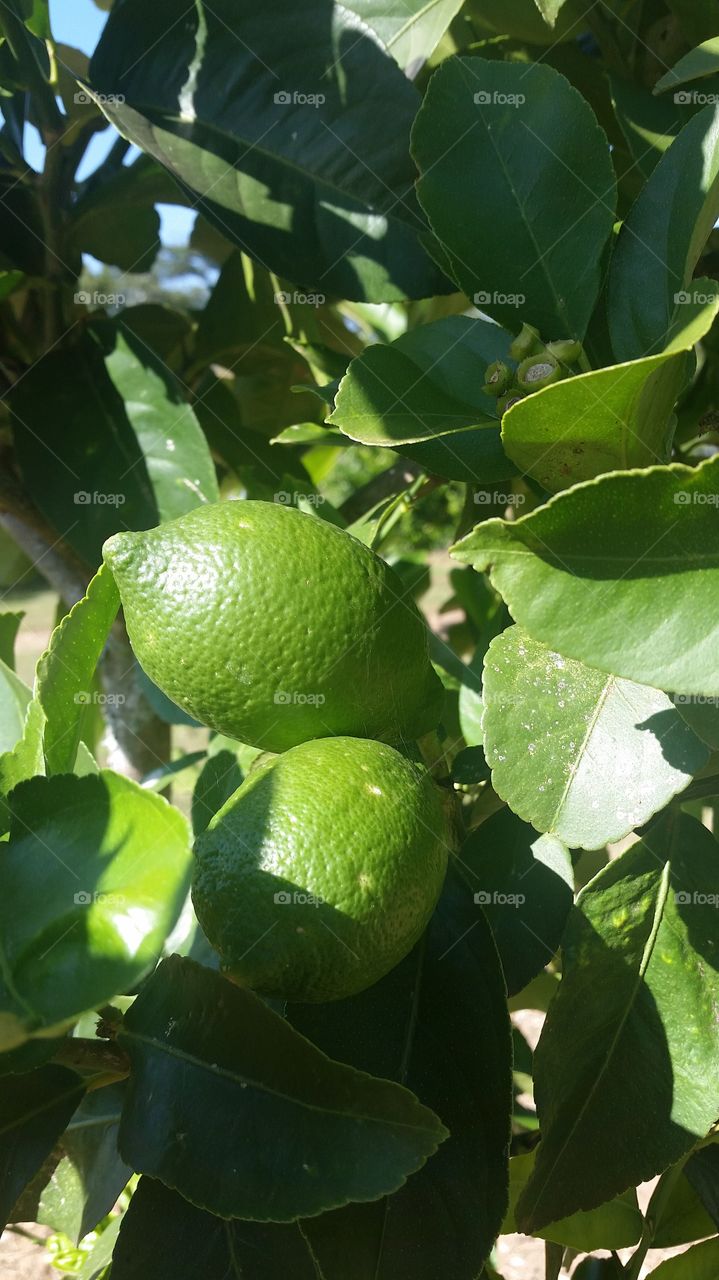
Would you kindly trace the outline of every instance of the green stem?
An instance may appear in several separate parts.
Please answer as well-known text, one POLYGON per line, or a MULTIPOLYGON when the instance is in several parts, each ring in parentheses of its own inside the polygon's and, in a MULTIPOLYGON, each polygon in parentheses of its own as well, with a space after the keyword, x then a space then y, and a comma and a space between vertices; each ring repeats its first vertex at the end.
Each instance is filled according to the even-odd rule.
POLYGON ((684 1167, 688 1155, 664 1172, 656 1185, 646 1212, 642 1234, 636 1250, 625 1267, 625 1280, 638 1280, 647 1254, 652 1245, 657 1228, 665 1208, 684 1167))

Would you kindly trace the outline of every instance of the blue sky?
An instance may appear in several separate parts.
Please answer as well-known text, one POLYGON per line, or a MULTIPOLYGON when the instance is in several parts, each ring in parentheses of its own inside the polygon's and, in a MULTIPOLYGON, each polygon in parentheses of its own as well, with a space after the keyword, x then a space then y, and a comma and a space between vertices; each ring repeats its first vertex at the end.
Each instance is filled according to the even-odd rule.
MULTIPOLYGON (((56 41, 78 48, 89 55, 93 52, 108 16, 91 0, 50 0, 50 11, 52 30, 56 41)), ((175 206, 160 205, 159 209, 162 221, 161 232, 164 243, 185 244, 196 215, 189 210, 175 206)), ((117 135, 109 128, 105 133, 94 138, 89 148, 79 174, 81 178, 91 171, 102 158, 117 135)), ((26 140, 28 161, 36 168, 42 167, 43 149, 36 131, 29 127, 26 140)))

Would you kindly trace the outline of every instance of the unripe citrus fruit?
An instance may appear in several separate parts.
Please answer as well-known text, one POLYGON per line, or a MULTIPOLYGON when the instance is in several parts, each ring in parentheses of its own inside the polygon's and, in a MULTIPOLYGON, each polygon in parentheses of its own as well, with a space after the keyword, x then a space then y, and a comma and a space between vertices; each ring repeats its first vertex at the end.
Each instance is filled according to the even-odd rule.
POLYGON ((442 688, 429 662, 427 634, 423 619, 393 570, 358 540, 324 521, 288 507, 260 501, 233 501, 206 505, 147 532, 116 533, 105 545, 104 554, 117 580, 133 650, 146 673, 172 700, 206 726, 275 753, 314 737, 345 734, 395 741, 417 738, 438 724, 442 688))
POLYGON ((279 755, 252 773, 221 809, 197 841, 192 894, 196 913, 228 976, 266 996, 297 1001, 319 1001, 345 998, 374 983, 403 959, 425 929, 440 893, 447 864, 447 837, 441 795, 427 772, 385 743, 345 737, 308 742, 279 755))

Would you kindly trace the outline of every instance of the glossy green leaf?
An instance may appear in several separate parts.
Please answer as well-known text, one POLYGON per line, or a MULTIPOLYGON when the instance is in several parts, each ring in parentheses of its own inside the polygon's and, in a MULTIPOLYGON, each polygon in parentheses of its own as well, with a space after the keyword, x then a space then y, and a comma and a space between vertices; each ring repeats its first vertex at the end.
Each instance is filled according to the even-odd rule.
POLYGON ((196 837, 206 829, 211 819, 234 793, 243 781, 243 773, 233 752, 226 750, 221 750, 207 759, 197 780, 192 797, 192 820, 193 832, 196 837))
POLYGON ((101 546, 108 536, 123 528, 146 528, 158 523, 157 505, 140 446, 127 417, 124 406, 107 373, 99 345, 87 335, 74 346, 49 352, 29 369, 10 394, 16 448, 23 475, 42 513, 90 566, 95 567, 101 560, 101 546))
POLYGON ((45 763, 43 749, 43 736, 45 719, 43 711, 37 699, 32 699, 28 705, 21 738, 12 749, 0 755, 0 834, 4 834, 9 830, 10 820, 10 812, 5 798, 19 782, 45 772, 45 763))
POLYGON ((611 74, 609 79, 614 110, 638 174, 647 180, 662 156, 688 120, 687 107, 673 102, 671 98, 656 98, 649 89, 633 80, 611 74))
POLYGON ((486 366, 497 360, 507 360, 511 335, 493 323, 462 317, 449 317, 409 331, 390 344, 370 346, 352 362, 340 386, 329 422, 352 439, 367 444, 397 448, 435 473, 448 475, 462 463, 463 473, 456 478, 489 482, 512 475, 513 467, 502 450, 495 400, 481 392, 486 366))
POLYGON ((409 77, 413 78, 433 51, 454 17, 462 6, 462 0, 407 0, 399 7, 387 3, 387 0, 349 0, 347 7, 369 25, 409 77))
POLYGON ((561 841, 549 835, 540 835, 507 808, 495 813, 467 835, 459 851, 459 870, 476 904, 481 907, 489 922, 500 957, 509 994, 517 994, 550 962, 557 951, 573 900, 574 879, 571 857, 561 841))
POLYGON ((675 1257, 665 1260, 649 1274, 648 1280, 715 1280, 719 1269, 719 1239, 711 1239, 696 1245, 675 1257))
POLYGON ((474 1280, 492 1245, 507 1207, 508 1130, 511 1105, 511 1043, 501 968, 488 924, 463 883, 452 870, 426 936, 418 948, 378 984, 354 998, 327 1006, 294 1005, 288 1010, 291 1021, 325 1051, 364 1070, 391 1076, 416 1090, 426 1104, 435 1108, 451 1134, 427 1164, 387 1201, 368 1205, 351 1205, 302 1223, 325 1280, 393 1280, 405 1274, 415 1280, 435 1280, 438 1275, 452 1276, 452 1280, 474 1280))
POLYGON ((98 776, 35 778, 21 784, 12 794, 10 839, 0 862, 0 928, 3 980, 0 1026, 5 1047, 11 1048, 33 1034, 62 1030, 84 1012, 127 990, 151 969, 187 895, 191 861, 186 820, 162 798, 147 793, 128 779, 103 770, 98 776))
POLYGON ((653 826, 643 840, 606 866, 581 894, 565 933, 563 978, 549 1013, 535 1056, 535 1097, 543 1137, 532 1175, 517 1207, 519 1228, 528 1232, 580 1210, 589 1210, 663 1171, 683 1156, 706 1134, 719 1111, 719 1030, 711 1012, 719 998, 719 946, 715 913, 719 898, 719 860, 716 841, 701 823, 678 813, 653 826))
POLYGON ((51 33, 48 0, 19 0, 17 8, 23 17, 25 24, 31 32, 41 40, 51 39, 51 33))
POLYGON ((72 1117, 60 1140, 60 1159, 41 1195, 35 1220, 65 1234, 76 1243, 90 1231, 110 1212, 133 1172, 122 1161, 117 1150, 117 1135, 125 1085, 118 1084, 95 1090, 87 1094, 72 1117))
POLYGON ((583 337, 600 289, 602 255, 614 221, 615 183, 607 140, 586 100, 558 72, 539 62, 529 72, 523 64, 458 57, 444 62, 433 76, 412 132, 412 149, 419 171, 418 194, 435 233, 447 251, 455 278, 471 300, 507 327, 517 331, 524 319, 535 325, 546 339, 568 336, 583 337))
POLYGON ((16 1201, 47 1158, 83 1095, 85 1086, 77 1074, 60 1066, 46 1065, 24 1074, 5 1076, 0 1091, 0 1227, 4 1229, 16 1201))
POLYGON ((160 519, 164 521, 176 518, 204 502, 218 501, 219 493, 214 464, 205 438, 192 408, 184 398, 180 385, 164 364, 136 335, 126 329, 120 320, 114 346, 106 361, 110 378, 123 400, 126 413, 144 456, 160 519))
POLYGON ((5 752, 11 750, 22 736, 27 707, 31 694, 27 686, 4 661, 0 658, 0 751, 5 752))
POLYGON ((112 575, 102 566, 89 585, 86 594, 62 620, 51 636, 49 647, 38 662, 35 695, 44 715, 43 745, 47 774, 72 772, 78 750, 84 709, 93 697, 92 689, 94 673, 119 606, 119 595, 112 575))
POLYGON ((678 713, 669 695, 657 689, 618 678, 563 657, 530 638, 522 628, 514 625, 492 641, 486 656, 484 674, 484 749, 492 771, 492 786, 517 814, 540 831, 552 833, 569 846, 595 850, 620 839, 664 807, 708 763, 709 751, 678 713))
POLYGON ((677 63, 658 80, 654 87, 654 93, 658 94, 674 88, 678 85, 703 79, 719 71, 719 38, 715 37, 703 42, 679 59, 677 63))
POLYGON ((179 1280, 227 1280, 231 1276, 241 1276, 243 1280, 275 1280, 284 1274, 290 1280, 323 1280, 297 1224, 264 1223, 222 1219, 196 1207, 158 1181, 143 1176, 123 1218, 119 1238, 113 1254, 112 1280, 179 1280))
POLYGON ((565 655, 615 675, 678 693, 719 695, 718 635, 719 589, 719 458, 713 458, 695 469, 678 464, 604 476, 557 495, 544 506, 512 522, 494 519, 481 524, 451 549, 455 558, 489 574, 494 587, 502 594, 515 620, 533 637, 565 655))
POLYGON ((134 1169, 155 1176, 196 1204, 224 1216, 285 1223, 354 1200, 374 1200, 398 1188, 430 1156, 447 1135, 439 1119, 404 1088, 347 1068, 326 1058, 250 992, 231 985, 225 978, 178 956, 165 960, 127 1013, 119 1042, 131 1057, 132 1069, 120 1132, 120 1154, 134 1169), (156 1099, 164 1096, 170 1105, 158 1109, 156 1099), (352 1161, 345 1159, 351 1145, 352 1161))
POLYGON ((502 440, 506 453, 522 472, 529 474, 547 491, 556 492, 605 472, 669 462, 674 424, 673 408, 689 374, 689 363, 686 355, 710 328, 719 310, 719 287, 710 281, 694 282, 694 297, 710 299, 680 308, 681 327, 662 354, 585 373, 548 386, 514 405, 502 420, 502 440))
POLYGON ((699 1198, 704 1208, 714 1223, 715 1228, 719 1228, 719 1147, 715 1142, 697 1150, 687 1162, 684 1168, 686 1178, 699 1198))
POLYGON ((707 106, 689 121, 660 160, 621 229, 611 263, 608 284, 608 319, 613 350, 618 361, 638 359, 662 350, 682 308, 706 295, 706 285, 692 283, 693 269, 719 215, 719 112, 707 106))
MULTIPOLYGON (((581 1252, 589 1252, 597 1249, 614 1250, 631 1246, 638 1242, 642 1231, 643 1219, 637 1203, 636 1192, 633 1188, 593 1210, 578 1213, 549 1225, 536 1234, 541 1238, 581 1252)), ((515 1156, 510 1161, 510 1208, 502 1227, 502 1234, 518 1231, 515 1215, 516 1204, 533 1170, 537 1150, 528 1154, 515 1156)))
POLYGON ((716 1234, 716 1225, 708 1214, 690 1181, 683 1174, 673 1184, 668 1200, 662 1205, 653 1237, 653 1248, 671 1248, 716 1234))
POLYGON ((264 10, 247 0, 216 0, 210 7, 199 0, 180 23, 174 0, 160 0, 149 9, 142 0, 127 0, 112 11, 91 64, 91 78, 104 112, 123 134, 161 162, 195 198, 196 207, 231 240, 279 275, 342 297, 375 301, 432 295, 450 287, 420 242, 427 229, 413 193, 414 173, 408 152, 409 131, 420 97, 369 27, 345 6, 312 0, 299 9, 293 0, 275 0, 270 23, 264 10), (377 135, 377 119, 391 119, 392 127, 377 135))

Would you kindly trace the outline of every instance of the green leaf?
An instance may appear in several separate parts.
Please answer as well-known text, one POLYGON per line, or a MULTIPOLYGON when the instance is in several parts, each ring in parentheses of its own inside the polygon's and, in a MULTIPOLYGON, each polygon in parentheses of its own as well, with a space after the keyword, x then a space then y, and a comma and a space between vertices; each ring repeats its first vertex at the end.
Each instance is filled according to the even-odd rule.
MULTIPOLYGON (((597 1249, 614 1250, 631 1246, 639 1242, 644 1220, 638 1206, 636 1193, 634 1188, 593 1210, 578 1213, 549 1225, 536 1234, 542 1239, 582 1252, 589 1252, 597 1249)), ((534 1168, 536 1150, 526 1155, 515 1156, 510 1161, 510 1208, 502 1227, 502 1235, 518 1231, 515 1215, 516 1204, 534 1168)))
POLYGON ((270 24, 264 11, 248 0, 199 0, 179 23, 174 0, 160 0, 149 9, 142 0, 129 0, 112 10, 91 65, 91 79, 104 112, 121 133, 160 161, 195 198, 194 205, 232 241, 280 276, 347 298, 377 301, 433 295, 451 288, 421 244, 428 231, 414 194, 414 173, 408 151, 409 129, 421 99, 368 26, 346 7, 323 0, 307 0, 299 10, 293 0, 275 0, 270 24), (392 120, 378 144, 377 119, 392 120))
POLYGON ((507 360, 511 335, 493 323, 462 317, 449 317, 411 330, 388 345, 372 345, 352 361, 339 387, 334 409, 327 421, 352 439, 367 444, 397 448, 436 474, 449 475, 459 470, 455 478, 487 481, 506 478, 514 471, 501 446, 496 401, 482 392, 485 367, 497 360, 507 360))
POLYGON ((716 1234, 716 1225, 703 1206, 701 1201, 689 1180, 683 1174, 674 1182, 667 1202, 662 1205, 652 1242, 652 1248, 671 1248, 716 1234))
POLYGON ((8 667, 15 671, 15 643, 20 624, 25 616, 25 612, 5 612, 0 615, 0 660, 8 667))
POLYGON ((719 71, 719 38, 715 37, 703 42, 679 59, 677 63, 655 83, 653 93, 659 94, 680 84, 700 80, 719 71))
POLYGON ((13 418, 15 444, 24 480, 43 514, 89 565, 95 567, 101 561, 101 548, 105 539, 122 528, 146 528, 158 523, 157 505, 140 446, 127 417, 124 406, 107 373, 98 343, 86 335, 74 346, 50 352, 32 366, 17 383, 9 397, 13 418))
POLYGON ((22 736, 27 708, 31 692, 25 684, 4 661, 0 658, 0 751, 5 752, 11 750, 22 736))
POLYGON ((149 272, 160 247, 160 216, 147 195, 144 170, 136 163, 124 165, 98 185, 91 186, 72 208, 67 227, 68 249, 79 253, 90 254, 100 261, 117 267, 123 272, 149 272))
MULTIPOLYGON (((77 1275, 77 1280, 109 1280, 108 1266, 111 1261, 119 1232, 125 1215, 117 1214, 105 1227, 102 1232, 97 1238, 83 1265, 77 1275)), ((94 1, 102 7, 109 7, 110 0, 103 0, 102 5, 99 0, 94 1)))
POLYGON ((117 1149, 117 1134, 125 1086, 117 1084, 88 1092, 60 1138, 61 1157, 41 1195, 37 1215, 34 1220, 66 1235, 76 1244, 110 1212, 133 1172, 120 1159, 117 1149))
POLYGON ((164 363, 134 334, 120 320, 113 350, 105 362, 111 379, 124 402, 125 411, 136 436, 146 464, 161 522, 177 518, 202 503, 218 501, 219 493, 214 464, 205 438, 193 410, 183 397, 180 384, 164 363))
POLYGON ((173 957, 164 961, 128 1012, 118 1041, 131 1057, 132 1069, 120 1132, 120 1154, 135 1169, 160 1179, 199 1206, 223 1216, 285 1222, 354 1200, 374 1200, 395 1189, 430 1156, 447 1135, 439 1120, 407 1090, 330 1061, 252 994, 187 959, 173 957), (156 1097, 172 1098, 172 1106, 157 1112, 156 1097), (352 1161, 344 1156, 351 1145, 352 1161))
POLYGON ((662 157, 624 223, 611 261, 608 285, 608 319, 612 346, 617 360, 626 361, 646 356, 662 349, 682 307, 697 296, 692 280, 693 270, 719 214, 719 113, 711 106, 694 115, 662 157))
POLYGON ((548 338, 584 335, 600 289, 602 254, 614 222, 615 182, 607 140, 586 100, 556 70, 537 62, 528 73, 524 64, 456 57, 443 63, 432 78, 412 133, 412 149, 419 170, 418 195, 436 234, 447 251, 454 275, 463 290, 486 312, 515 331, 523 319, 532 323, 548 338))
POLYGON ((207 759, 197 780, 192 798, 192 819, 193 832, 196 837, 206 829, 210 821, 243 781, 243 773, 233 752, 226 750, 222 750, 207 759))
POLYGON ((695 1191, 706 1211, 713 1221, 715 1228, 719 1227, 719 1148, 715 1142, 701 1148, 692 1155, 683 1169, 687 1180, 695 1191))
POLYGON ((544 506, 512 522, 494 519, 481 524, 451 549, 455 558, 489 574, 493 585, 503 596, 515 620, 535 639, 565 655, 617 676, 683 694, 719 695, 716 618, 719 607, 719 458, 711 458, 695 470, 680 464, 604 476, 559 494, 544 506))
POLYGON ((19 0, 18 8, 28 29, 41 40, 48 40, 52 38, 51 32, 48 0, 19 0))
POLYGON ((382 0, 350 0, 346 7, 355 13, 375 32, 386 48, 410 78, 414 78, 436 47, 445 31, 462 6, 462 0, 407 0, 398 8, 382 0))
POLYGON ((610 74, 609 80, 614 110, 622 132, 628 145, 636 170, 644 179, 648 179, 664 153, 687 121, 687 108, 675 103, 671 99, 655 98, 648 89, 634 81, 610 74))
POLYGON ((653 826, 643 840, 606 866, 581 894, 564 935, 564 977, 552 1002, 535 1057, 535 1094, 542 1135, 534 1172, 517 1207, 519 1229, 530 1232, 577 1211, 592 1209, 674 1164, 706 1134, 719 1112, 719 1031, 711 1012, 719 997, 719 944, 716 931, 716 905, 719 900, 719 859, 716 841, 701 823, 678 813, 653 826))
POLYGON ((86 594, 62 620, 51 636, 49 647, 38 662, 35 695, 44 715, 43 743, 47 774, 72 772, 79 745, 84 709, 92 697, 92 685, 94 673, 119 607, 119 595, 112 576, 103 564, 89 585, 86 594))
POLYGON ((425 938, 409 957, 374 987, 349 1000, 326 1006, 290 1006, 290 1020, 323 1050, 366 1071, 388 1075, 417 1090, 427 1105, 437 1109, 451 1135, 428 1163, 384 1203, 354 1205, 305 1221, 302 1225, 326 1280, 390 1280, 411 1275, 412 1280, 435 1280, 441 1274, 456 1280, 474 1280, 498 1233, 507 1205, 508 1130, 511 1105, 511 1045, 503 979, 488 923, 452 869, 425 938))
POLYGON ((274 1280, 283 1274, 294 1280, 322 1280, 297 1223, 264 1223, 222 1219, 196 1207, 176 1193, 151 1178, 142 1177, 123 1218, 119 1238, 113 1255, 112 1280, 181 1280, 192 1273, 206 1280, 227 1280, 231 1276, 241 1276, 243 1280, 274 1280))
POLYGON ((98 776, 34 778, 19 785, 10 797, 11 821, 10 838, 0 862, 0 932, 3 987, 0 1020, 4 1046, 11 1049, 30 1035, 63 1030, 81 1014, 133 986, 151 969, 178 917, 187 892, 191 862, 186 820, 162 798, 147 793, 128 779, 104 770, 98 776))
POLYGON ((0 834, 4 834, 9 830, 10 816, 6 798, 17 784, 38 774, 44 774, 45 768, 43 749, 43 736, 45 721, 44 713, 38 701, 33 698, 28 705, 21 738, 11 750, 0 755, 0 834))
POLYGON ((570 847, 597 849, 619 840, 663 808, 708 763, 709 751, 683 720, 669 696, 657 689, 618 678, 556 654, 515 625, 493 640, 486 655, 484 677, 484 749, 492 771, 492 786, 517 814, 541 831, 553 834, 570 847))
POLYGON ((699 738, 715 751, 719 751, 719 698, 706 698, 683 695, 675 695, 673 700, 678 712, 699 738))
POLYGON ((665 1260, 649 1274, 648 1280, 715 1280, 719 1267, 719 1239, 711 1239, 696 1245, 675 1257, 665 1260))
POLYGON ((25 1074, 4 1076, 0 1093, 0 1225, 4 1229, 16 1201, 48 1156, 82 1097, 85 1085, 77 1074, 61 1066, 45 1065, 25 1074))
POLYGON ((679 308, 682 326, 664 352, 654 356, 585 373, 551 385, 518 402, 505 415, 502 422, 502 440, 506 453, 521 471, 532 476, 546 490, 553 493, 603 473, 669 461, 674 423, 673 408, 689 374, 687 354, 711 327, 719 308, 719 286, 708 280, 695 282, 693 297, 708 300, 679 308))
POLYGON ((563 843, 549 835, 540 835, 505 807, 492 815, 466 836, 459 853, 459 870, 476 904, 480 905, 489 922, 500 957, 509 995, 517 994, 550 962, 557 951, 573 900, 574 877, 571 858, 563 843))
POLYGON ((561 11, 567 0, 535 0, 538 9, 544 21, 549 27, 554 28, 556 24, 561 11))

